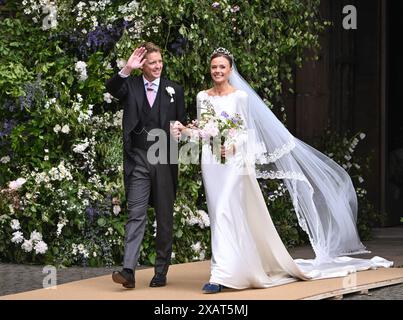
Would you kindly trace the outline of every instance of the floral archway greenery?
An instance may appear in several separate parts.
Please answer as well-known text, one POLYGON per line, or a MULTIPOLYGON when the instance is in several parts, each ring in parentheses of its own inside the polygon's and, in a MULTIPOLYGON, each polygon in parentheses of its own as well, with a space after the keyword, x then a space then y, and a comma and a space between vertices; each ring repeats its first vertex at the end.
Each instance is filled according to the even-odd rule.
MULTIPOLYGON (((165 75, 184 86, 188 119, 195 118, 195 93, 209 86, 208 57, 215 47, 224 46, 234 54, 238 69, 272 108, 277 105, 281 116, 282 82, 292 78, 292 68, 303 63, 305 50, 318 48, 318 36, 325 24, 318 18, 319 0, 213 1, 200 0, 122 1, 25 0, 21 1, 1 0, 0 8, 0 260, 5 261, 47 263, 62 265, 84 264, 93 266, 119 264, 122 258, 125 217, 125 202, 122 181, 121 107, 105 89, 104 82, 120 69, 135 47, 142 41, 152 41, 163 49, 165 75)), ((175 209, 173 263, 204 259, 210 256, 208 219, 198 165, 181 165, 180 184, 175 209)), ((300 232, 289 201, 280 182, 261 183, 280 235, 288 245, 301 243, 304 238, 300 232)), ((139 263, 152 264, 155 258, 154 245, 155 222, 151 211, 139 263)), ((354 137, 334 151, 344 163, 345 150, 357 144, 358 138, 354 137)), ((354 170, 353 162, 348 159, 349 169, 354 170)))

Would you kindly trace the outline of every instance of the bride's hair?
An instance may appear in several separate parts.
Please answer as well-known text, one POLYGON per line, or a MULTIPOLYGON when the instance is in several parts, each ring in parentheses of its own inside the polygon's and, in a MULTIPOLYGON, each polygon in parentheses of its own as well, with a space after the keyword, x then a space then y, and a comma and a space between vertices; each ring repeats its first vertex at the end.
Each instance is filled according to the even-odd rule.
POLYGON ((215 58, 219 57, 223 57, 227 59, 229 62, 231 68, 233 65, 233 61, 234 59, 232 54, 226 49, 222 47, 219 47, 214 50, 210 57, 210 61, 211 61, 215 58))

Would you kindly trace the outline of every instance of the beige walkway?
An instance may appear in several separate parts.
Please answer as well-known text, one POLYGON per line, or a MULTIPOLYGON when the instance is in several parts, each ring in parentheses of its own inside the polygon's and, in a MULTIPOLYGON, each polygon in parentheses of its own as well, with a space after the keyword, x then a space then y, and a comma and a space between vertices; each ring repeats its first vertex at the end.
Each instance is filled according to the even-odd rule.
POLYGON ((136 278, 136 289, 132 290, 125 289, 112 282, 110 275, 59 285, 56 289, 42 289, 10 295, 0 297, 0 299, 8 299, 71 300, 113 300, 117 299, 122 300, 205 300, 212 299, 217 300, 221 299, 236 300, 268 300, 279 299, 283 300, 310 299, 322 299, 346 293, 368 289, 381 285, 383 286, 403 282, 403 268, 382 269, 359 272, 343 278, 338 278, 310 281, 299 281, 289 284, 266 289, 226 290, 218 294, 203 294, 200 289, 209 275, 209 261, 174 265, 170 269, 167 286, 162 288, 149 288, 148 284, 153 274, 153 268, 137 271, 136 278))

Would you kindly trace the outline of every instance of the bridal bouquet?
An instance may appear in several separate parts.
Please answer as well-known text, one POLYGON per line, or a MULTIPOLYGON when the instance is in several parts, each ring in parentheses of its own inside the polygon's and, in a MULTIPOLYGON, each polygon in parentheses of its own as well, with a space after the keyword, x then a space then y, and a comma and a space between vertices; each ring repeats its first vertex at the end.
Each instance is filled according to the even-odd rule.
POLYGON ((202 104, 204 111, 201 113, 200 120, 192 126, 197 128, 199 135, 204 143, 208 143, 212 147, 212 151, 215 155, 220 163, 225 163, 225 158, 221 156, 221 146, 228 147, 236 144, 237 138, 244 129, 243 124, 243 120, 239 114, 230 115, 224 111, 217 115, 213 106, 209 100, 203 100, 202 104))

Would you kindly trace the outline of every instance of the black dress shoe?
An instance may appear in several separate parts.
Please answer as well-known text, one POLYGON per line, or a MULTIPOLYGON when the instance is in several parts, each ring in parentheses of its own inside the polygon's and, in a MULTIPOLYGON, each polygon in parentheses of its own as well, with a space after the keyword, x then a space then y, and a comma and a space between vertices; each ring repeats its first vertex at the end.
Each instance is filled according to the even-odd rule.
POLYGON ((165 275, 157 274, 155 274, 150 283, 150 287, 162 287, 166 285, 167 279, 165 275))
POLYGON ((135 285, 134 274, 129 272, 125 270, 121 270, 123 271, 114 271, 112 275, 112 280, 116 283, 122 284, 124 288, 131 288, 129 289, 135 288, 135 285))

